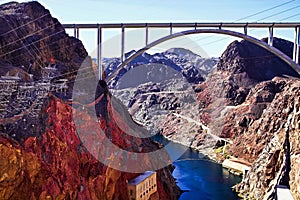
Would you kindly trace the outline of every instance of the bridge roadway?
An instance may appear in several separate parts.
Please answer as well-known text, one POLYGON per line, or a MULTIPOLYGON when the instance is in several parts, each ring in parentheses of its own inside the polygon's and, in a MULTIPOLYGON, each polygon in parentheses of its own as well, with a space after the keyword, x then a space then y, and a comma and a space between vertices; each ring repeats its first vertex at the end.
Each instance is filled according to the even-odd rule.
POLYGON ((265 28, 269 29, 268 42, 269 46, 263 45, 259 45, 266 49, 278 56, 290 65, 300 74, 299 59, 299 47, 300 39, 299 35, 300 29, 300 22, 276 22, 272 23, 260 22, 253 22, 249 23, 245 22, 233 23, 228 22, 222 23, 223 22, 211 23, 200 23, 194 22, 196 23, 118 23, 96 24, 63 24, 64 29, 74 29, 74 37, 79 38, 79 29, 98 29, 97 38, 97 59, 98 73, 99 79, 102 79, 103 70, 102 59, 102 45, 103 47, 102 33, 103 29, 117 28, 121 29, 121 53, 120 51, 121 64, 119 68, 120 69, 125 66, 125 29, 136 28, 145 28, 145 47, 139 50, 140 53, 156 45, 157 44, 176 37, 181 33, 173 34, 173 28, 186 28, 185 34, 187 33, 191 34, 198 33, 218 33, 225 34, 233 36, 237 36, 244 39, 249 39, 249 41, 258 44, 259 40, 255 38, 248 36, 247 33, 248 28, 265 28), (295 28, 294 41, 293 60, 288 58, 281 52, 277 53, 272 48, 273 42, 273 28, 295 28), (169 37, 165 37, 165 40, 162 38, 149 44, 149 28, 167 28, 171 31, 169 37), (228 30, 233 28, 243 28, 244 32, 242 33, 237 32, 228 30), (203 29, 203 31, 196 31, 200 29, 203 29), (219 32, 213 30, 220 30, 219 32))

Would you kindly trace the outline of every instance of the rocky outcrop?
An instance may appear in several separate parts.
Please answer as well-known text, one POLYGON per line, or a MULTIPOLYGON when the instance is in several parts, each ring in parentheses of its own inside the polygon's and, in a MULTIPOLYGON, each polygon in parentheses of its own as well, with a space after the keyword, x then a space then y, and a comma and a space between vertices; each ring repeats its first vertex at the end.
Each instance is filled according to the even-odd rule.
MULTIPOLYGON (((62 78, 66 78, 70 81, 68 83, 71 90, 72 83, 81 64, 87 56, 87 53, 80 40, 68 36, 59 21, 51 16, 50 12, 37 2, 34 1, 26 3, 18 3, 14 2, 1 5, 0 8, 0 22, 1 26, 0 31, 0 60, 5 63, 11 64, 15 70, 11 68, 2 69, 2 65, 0 68, 1 75, 7 74, 14 75, 19 71, 19 75, 24 74, 31 74, 34 81, 41 80, 45 74, 45 68, 51 66, 57 69, 51 76, 57 79, 62 78)), ((69 89, 69 98, 71 93, 69 89)))
POLYGON ((299 171, 300 151, 299 141, 300 101, 300 80, 285 80, 277 79, 273 82, 286 85, 282 91, 276 94, 274 99, 264 111, 259 119, 253 122, 245 132, 235 138, 234 143, 229 150, 234 156, 247 159, 253 162, 251 169, 241 183, 237 187, 240 192, 250 199, 274 199, 274 190, 276 185, 287 185, 290 189, 295 199, 300 199, 299 171))
MULTIPOLYGON (((298 74, 290 67, 286 63, 276 56, 264 49, 258 46, 247 41, 244 40, 240 42, 235 41, 229 45, 222 55, 220 61, 217 66, 217 70, 227 71, 233 74, 239 74, 245 72, 249 78, 258 81, 263 81, 270 80, 276 76, 282 76, 286 75, 291 76, 295 76, 299 78, 299 74, 298 74)), ((279 38, 274 38, 274 42, 273 46, 283 52, 290 57, 292 57, 293 47, 293 43, 279 38)), ((262 39, 262 41, 267 42, 267 39, 262 39)), ((244 81, 240 81, 241 84, 244 81)), ((236 82, 239 83, 239 81, 236 82)))

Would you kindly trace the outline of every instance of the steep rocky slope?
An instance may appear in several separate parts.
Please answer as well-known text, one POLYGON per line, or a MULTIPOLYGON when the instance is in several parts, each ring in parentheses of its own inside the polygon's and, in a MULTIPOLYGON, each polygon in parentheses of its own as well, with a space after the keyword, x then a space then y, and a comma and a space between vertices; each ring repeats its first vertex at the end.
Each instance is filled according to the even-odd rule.
MULTIPOLYGON (((193 88, 195 84, 202 82, 216 65, 217 59, 212 58, 208 59, 203 58, 186 49, 178 48, 173 48, 161 53, 157 53, 153 55, 145 53, 134 60, 108 84, 113 88, 112 91, 113 95, 120 99, 128 108, 130 113, 135 121, 144 126, 154 133, 160 132, 167 115, 174 112, 184 111, 184 115, 197 116, 196 104, 196 96, 193 88), (193 113, 188 113, 190 109, 193 113)), ((106 62, 108 75, 114 70, 118 63, 107 60, 106 62)), ((184 137, 184 144, 188 145, 193 141, 193 137, 184 137)), ((186 128, 182 127, 182 132, 186 132, 186 128)), ((191 132, 199 132, 196 128, 191 132)), ((191 127, 195 125, 191 124, 191 127)))
MULTIPOLYGON (((265 50, 250 43, 245 41, 238 42, 236 41, 229 45, 222 56, 216 70, 212 72, 208 80, 202 84, 198 85, 196 89, 199 102, 200 110, 202 121, 213 129, 217 129, 214 134, 224 137, 231 138, 246 132, 248 127, 255 121, 261 118, 264 111, 278 96, 283 95, 282 93, 287 86, 283 77, 288 76, 297 77, 292 80, 297 81, 300 76, 288 65, 265 50)), ((287 53, 287 55, 291 55, 292 49, 292 43, 281 39, 276 38, 274 46, 283 52, 287 53)))
MULTIPOLYGON (((28 3, 19 3, 13 2, 0 5, 0 76, 12 76, 17 79, 18 89, 9 91, 12 93, 0 97, 0 102, 8 101, 6 106, 1 105, 1 115, 5 118, 13 118, 25 112, 31 106, 39 107, 33 103, 42 105, 45 99, 39 94, 50 92, 63 99, 70 99, 72 96, 72 87, 78 70, 83 62, 90 63, 87 53, 80 40, 68 36, 59 21, 51 16, 50 12, 37 2, 33 1, 28 3), (65 80, 68 91, 64 92, 52 88, 60 80, 65 80), (29 88, 23 91, 23 96, 21 93, 20 87, 29 88), (48 82, 48 86, 42 87, 48 82)), ((43 117, 41 112, 37 111, 36 116, 26 115, 11 123, 4 123, 0 124, 0 129, 19 141, 26 137, 41 134, 45 131, 44 126, 40 126, 43 122, 43 117)), ((94 77, 90 64, 85 64, 86 68, 81 70, 87 73, 92 78, 94 77)), ((14 87, 10 86, 0 88, 7 91, 14 87)))
POLYGON ((36 81, 42 79, 46 67, 53 66, 57 69, 52 76, 56 78, 67 78, 69 86, 73 86, 71 80, 75 79, 76 73, 84 59, 87 57, 87 53, 80 40, 68 36, 59 21, 51 16, 50 12, 38 3, 33 1, 29 3, 18 3, 14 2, 1 5, 0 8, 0 22, 1 26, 0 31, 0 61, 6 63, 10 64, 19 70, 13 70, 10 68, 0 68, 1 75, 7 74, 14 75, 18 72, 29 74, 32 74, 32 79, 36 81))
MULTIPOLYGON (((231 140, 232 144, 227 144, 225 152, 229 155, 246 160, 253 163, 252 168, 239 186, 240 192, 250 199, 273 199, 275 184, 281 184, 289 186, 296 200, 300 195, 298 175, 299 176, 299 143, 298 139, 300 135, 299 126, 299 75, 290 67, 268 52, 245 41, 237 42, 230 44, 223 54, 215 70, 211 73, 206 81, 196 87, 200 117, 199 122, 206 125, 208 129, 203 129, 200 137, 194 139, 198 140, 191 145, 198 148, 208 143, 202 138, 207 134, 207 130, 216 135, 231 140), (283 78, 287 75, 296 78, 283 78), (286 136, 288 127, 290 136, 286 136)), ((287 55, 291 55, 292 49, 292 43, 281 39, 275 38, 275 47, 286 53, 287 55)), ((170 137, 170 128, 174 129, 174 119, 164 124, 170 126, 164 128, 164 134, 173 139, 175 136, 170 137)), ((224 142, 218 142, 217 145, 224 145, 224 142)), ((172 135, 179 135, 175 131, 172 135)))
MULTIPOLYGON (((0 161, 0 199, 128 199, 127 188, 127 181, 139 175, 139 173, 127 173, 115 169, 115 160, 121 159, 126 160, 126 155, 117 155, 112 153, 110 149, 100 149, 107 146, 102 142, 109 137, 114 145, 129 152, 144 153, 154 151, 162 147, 148 139, 141 139, 128 135, 124 130, 120 128, 120 124, 126 127, 126 122, 119 111, 122 107, 117 104, 112 105, 109 92, 101 84, 97 95, 104 95, 101 101, 89 106, 76 102, 65 101, 71 97, 73 89, 73 83, 78 72, 83 76, 77 77, 77 83, 86 82, 84 78, 90 78, 91 83, 95 82, 90 60, 83 46, 80 41, 67 35, 59 22, 50 15, 49 11, 37 2, 19 3, 12 2, 0 6, 0 75, 9 75, 18 80, 17 84, 24 88, 38 87, 31 93, 28 91, 22 101, 16 100, 21 94, 13 90, 8 102, 7 109, 12 106, 25 107, 27 103, 36 101, 36 94, 42 90, 35 84, 49 82, 54 85, 57 79, 66 78, 68 85, 66 94, 60 91, 44 90, 47 95, 41 99, 42 105, 37 116, 29 116, 35 107, 30 106, 20 113, 9 113, 0 119, 0 161), (99 120, 94 120, 89 111, 89 107, 101 113, 99 120), (45 76, 48 68, 55 68, 54 72, 45 76), (95 129, 101 129, 105 134, 101 134, 95 129), (104 162, 100 162, 101 158, 109 158, 104 162), (86 67, 82 70, 78 70, 80 66, 86 67), (74 121, 79 118, 81 123, 74 121), (80 138, 79 129, 83 134, 80 138)), ((180 192, 171 174, 173 166, 168 166, 157 171, 157 180, 158 192, 153 195, 151 199, 177 199, 180 192)), ((151 170, 151 157, 144 156, 145 163, 151 170)), ((140 166, 139 161, 130 164, 140 166)), ((7 92, 1 86, 1 93, 7 92)), ((167 158, 163 163, 170 164, 167 158)), ((79 93, 86 91, 73 91, 79 93)))
POLYGON ((127 106, 130 113, 135 121, 144 126, 154 133, 160 131, 166 116, 170 113, 183 109, 187 110, 196 105, 196 97, 192 87, 180 73, 165 66, 159 66, 160 68, 156 66, 141 66, 134 69, 125 74, 119 81, 119 85, 122 86, 124 81, 126 85, 128 79, 132 79, 132 77, 139 77, 135 79, 140 79, 147 82, 143 84, 136 83, 133 87, 121 89, 111 90, 113 94, 123 102, 123 104, 127 106), (152 78, 148 81, 149 74, 153 74, 152 78), (137 69, 141 67, 141 71, 137 69))
MULTIPOLYGON (((245 158, 253 162, 251 169, 241 183, 237 187, 240 192, 250 199, 274 199, 274 187, 279 184, 289 186, 295 199, 300 199, 300 183, 299 179, 300 175, 300 148, 299 144, 300 130, 300 89, 300 80, 285 80, 276 78, 272 81, 267 82, 264 87, 267 87, 271 84, 282 86, 282 91, 275 94, 274 98, 261 115, 258 120, 255 120, 248 125, 247 130, 235 137, 234 143, 229 149, 232 155, 241 158, 245 158)), ((270 93, 266 92, 271 97, 270 93)), ((259 85, 258 88, 262 89, 259 85)))

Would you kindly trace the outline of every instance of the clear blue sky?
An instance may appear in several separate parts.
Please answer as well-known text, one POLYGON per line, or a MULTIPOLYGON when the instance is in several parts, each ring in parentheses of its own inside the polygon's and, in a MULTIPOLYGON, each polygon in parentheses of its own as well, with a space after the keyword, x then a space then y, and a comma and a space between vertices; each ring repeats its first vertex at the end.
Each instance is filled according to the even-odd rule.
MULTIPOLYGON (((40 3, 50 10, 51 14, 55 17, 62 23, 115 23, 138 22, 236 22, 234 21, 243 22, 277 22, 279 21, 300 22, 300 0, 79 0, 41 0, 40 3), (246 17, 270 8, 272 9, 250 17, 246 17)), ((168 45, 162 45, 153 50, 159 51, 171 47, 179 46, 189 48, 201 54, 201 48, 206 52, 206 56, 219 56, 229 43, 235 39, 227 36, 219 36, 215 35, 208 37, 205 35, 195 35, 191 37, 168 42, 168 45)), ((111 30, 105 32, 103 37, 106 42, 104 53, 105 56, 116 56, 120 51, 120 31, 115 31, 111 30)), ((143 35, 145 30, 134 30, 126 33, 126 41, 127 45, 126 50, 137 49, 141 48, 144 43, 143 35)), ((91 52, 96 48, 96 31, 80 31, 80 39, 82 39, 88 51, 91 52)), ((294 30, 275 30, 275 36, 286 38, 293 41, 294 30)), ((150 30, 150 40, 154 40, 161 36, 168 34, 168 30, 150 30)), ((257 36, 259 38, 268 36, 267 30, 250 30, 249 35, 257 36)), ((1 3, 9 2, 6 0, 0 0, 1 3)), ((74 34, 71 30, 67 33, 74 34)), ((182 31, 178 29, 173 31, 182 31)))

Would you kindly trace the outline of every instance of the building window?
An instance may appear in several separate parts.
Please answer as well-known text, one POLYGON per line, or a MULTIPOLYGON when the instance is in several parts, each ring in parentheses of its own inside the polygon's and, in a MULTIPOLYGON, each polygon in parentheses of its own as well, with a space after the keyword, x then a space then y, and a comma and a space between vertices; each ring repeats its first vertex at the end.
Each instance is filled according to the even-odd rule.
POLYGON ((134 195, 133 194, 133 190, 131 188, 130 190, 130 196, 134 195))

